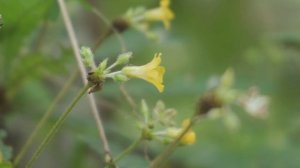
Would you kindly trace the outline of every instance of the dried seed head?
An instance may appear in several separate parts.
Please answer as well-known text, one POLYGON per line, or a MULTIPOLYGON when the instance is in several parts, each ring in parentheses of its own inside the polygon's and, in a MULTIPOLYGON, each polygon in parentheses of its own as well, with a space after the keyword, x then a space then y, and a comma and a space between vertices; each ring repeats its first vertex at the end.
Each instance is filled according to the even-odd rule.
POLYGON ((197 115, 205 115, 211 110, 215 108, 219 108, 223 105, 221 100, 218 99, 217 95, 213 92, 209 92, 205 94, 200 98, 200 100, 198 104, 197 111, 197 115))
POLYGON ((115 29, 120 33, 121 33, 128 29, 129 25, 128 21, 123 18, 119 18, 115 20, 114 20, 112 24, 115 29))

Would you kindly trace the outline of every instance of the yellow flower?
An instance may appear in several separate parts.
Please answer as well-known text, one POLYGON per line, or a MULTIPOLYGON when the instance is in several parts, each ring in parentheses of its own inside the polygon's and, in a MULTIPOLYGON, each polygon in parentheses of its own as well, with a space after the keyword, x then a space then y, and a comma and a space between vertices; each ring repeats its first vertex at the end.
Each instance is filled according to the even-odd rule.
POLYGON ((180 142, 183 144, 187 145, 191 145, 195 143, 196 139, 196 135, 194 131, 189 131, 181 138, 180 142))
MULTIPOLYGON (((196 141, 196 134, 191 128, 190 131, 189 129, 187 133, 185 133, 185 135, 180 139, 182 140, 180 140, 182 144, 189 145, 194 144, 196 141)), ((184 129, 189 126, 190 122, 190 120, 189 119, 185 119, 182 123, 182 125, 183 129, 184 129)))
POLYGON ((143 79, 153 84, 159 91, 160 92, 162 92, 164 88, 163 81, 163 76, 165 72, 165 68, 161 66, 159 66, 161 62, 161 53, 157 53, 151 62, 145 65, 141 66, 128 66, 123 68, 122 70, 123 74, 124 74, 129 77, 134 77, 143 79))
POLYGON ((174 20, 174 15, 173 11, 169 8, 170 4, 170 0, 161 0, 160 3, 160 7, 156 8, 146 11, 144 15, 144 19, 147 21, 162 21, 166 29, 169 29, 170 27, 170 22, 173 18, 174 20))

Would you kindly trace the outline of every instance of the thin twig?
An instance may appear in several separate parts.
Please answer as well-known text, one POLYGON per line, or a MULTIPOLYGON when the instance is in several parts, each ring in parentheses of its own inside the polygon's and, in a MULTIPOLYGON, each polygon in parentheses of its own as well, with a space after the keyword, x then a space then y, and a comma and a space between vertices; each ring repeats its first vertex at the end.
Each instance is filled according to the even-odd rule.
POLYGON ((52 113, 54 112, 54 108, 55 106, 65 94, 72 84, 76 78, 78 74, 77 70, 76 72, 73 73, 65 83, 63 87, 59 92, 50 105, 47 110, 44 114, 42 118, 32 132, 26 142, 23 146, 20 151, 17 155, 14 161, 14 165, 17 166, 23 157, 25 153, 34 141, 34 138, 35 140, 37 134, 47 121, 52 113))
POLYGON ((125 87, 124 88, 124 84, 121 84, 119 88, 121 92, 125 98, 127 102, 128 102, 132 109, 133 116, 137 118, 138 119, 140 119, 140 117, 136 110, 137 105, 136 104, 136 103, 129 93, 127 91, 125 87))
MULTIPOLYGON (((58 2, 62 15, 70 40, 76 59, 80 70, 82 79, 85 84, 89 83, 86 79, 86 76, 87 72, 81 60, 80 51, 79 47, 73 27, 68 13, 66 8, 65 1, 63 0, 58 0, 58 2)), ((105 160, 106 162, 110 162, 113 160, 111 152, 106 135, 104 129, 100 115, 98 108, 97 108, 95 99, 93 94, 89 94, 89 99, 93 115, 96 121, 98 131, 103 144, 103 146, 105 153, 105 160)))
MULTIPOLYGON (((119 41, 121 47, 121 51, 124 52, 128 51, 127 50, 127 48, 123 38, 119 32, 119 31, 114 28, 109 20, 98 10, 92 6, 91 5, 92 12, 101 19, 102 19, 107 26, 112 30, 117 37, 119 41)), ((93 50, 96 50, 98 48, 102 41, 99 42, 99 39, 96 45, 93 50)), ((108 32, 103 35, 102 35, 100 40, 102 40, 106 38, 109 32, 108 32)))
POLYGON ((129 153, 133 151, 137 146, 138 145, 139 145, 142 140, 143 140, 141 136, 140 138, 139 138, 136 140, 122 152, 117 156, 115 158, 114 162, 116 163, 129 153))

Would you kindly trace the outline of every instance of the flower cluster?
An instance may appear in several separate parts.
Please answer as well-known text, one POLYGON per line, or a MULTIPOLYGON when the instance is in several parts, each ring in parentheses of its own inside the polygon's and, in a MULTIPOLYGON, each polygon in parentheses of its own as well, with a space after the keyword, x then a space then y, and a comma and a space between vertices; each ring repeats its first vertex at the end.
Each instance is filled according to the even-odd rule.
POLYGON ((116 81, 124 82, 132 78, 139 78, 147 81, 154 85, 158 90, 160 92, 164 91, 163 78, 166 69, 162 66, 160 66, 161 62, 161 53, 155 54, 153 60, 146 65, 138 66, 130 66, 126 65, 131 57, 133 53, 129 52, 120 54, 115 62, 108 67, 108 59, 106 59, 97 66, 94 62, 94 58, 93 54, 90 49, 91 48, 85 47, 81 47, 81 53, 84 63, 92 70, 88 74, 87 78, 91 86, 89 93, 97 91, 101 89, 103 85, 106 78, 111 78, 116 81), (120 65, 125 65, 121 69, 117 71, 113 71, 114 68, 120 65))
POLYGON ((223 75, 219 78, 213 78, 209 81, 208 90, 200 99, 198 106, 197 115, 205 115, 213 119, 222 118, 225 124, 228 128, 232 130, 236 130, 240 125, 240 121, 235 112, 233 112, 232 107, 233 105, 237 105, 241 107, 248 113, 252 116, 260 118, 266 118, 268 115, 268 111, 269 97, 260 95, 256 89, 252 87, 248 92, 238 90, 233 87, 234 81, 234 71, 231 69, 227 69, 223 75))
POLYGON ((160 6, 152 9, 147 9, 143 7, 132 8, 128 10, 124 16, 114 21, 113 24, 114 28, 120 32, 124 31, 127 27, 132 27, 142 32, 148 37, 152 39, 153 39, 157 38, 156 34, 150 30, 149 29, 150 23, 154 22, 161 21, 166 29, 170 29, 171 22, 174 18, 175 16, 173 12, 170 8, 170 0, 160 0, 160 6))
POLYGON ((145 140, 149 140, 149 141, 153 140, 158 141, 165 144, 171 143, 181 135, 185 129, 189 129, 185 133, 180 140, 181 145, 190 145, 195 143, 196 139, 196 133, 189 127, 191 127, 191 123, 190 119, 184 119, 180 127, 176 126, 175 117, 177 113, 175 109, 165 108, 165 104, 161 101, 157 101, 156 105, 152 111, 149 110, 148 106, 144 100, 142 102, 142 106, 141 111, 143 114, 144 121, 140 122, 139 125, 142 132, 142 138, 145 140))

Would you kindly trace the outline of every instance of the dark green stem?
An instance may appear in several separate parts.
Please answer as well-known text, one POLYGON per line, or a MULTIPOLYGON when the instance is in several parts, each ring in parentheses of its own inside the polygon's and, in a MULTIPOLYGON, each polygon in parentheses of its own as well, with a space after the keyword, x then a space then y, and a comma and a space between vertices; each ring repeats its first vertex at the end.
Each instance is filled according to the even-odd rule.
POLYGON ((76 78, 78 72, 76 71, 75 73, 71 75, 71 76, 64 85, 48 108, 46 112, 44 114, 42 118, 38 123, 34 130, 32 132, 24 145, 21 149, 20 151, 15 158, 14 163, 15 166, 17 166, 23 157, 25 153, 32 144, 37 135, 37 134, 47 121, 51 115, 54 111, 54 108, 55 106, 66 93, 68 89, 74 81, 76 78))
POLYGON ((73 100, 69 107, 66 110, 59 118, 52 127, 42 142, 34 153, 29 161, 27 162, 26 167, 27 168, 31 168, 33 164, 34 161, 38 158, 41 153, 49 143, 60 128, 66 119, 68 115, 72 110, 78 102, 82 96, 86 93, 90 86, 88 85, 87 84, 73 100))
POLYGON ((135 141, 121 153, 116 157, 115 156, 114 162, 116 163, 129 153, 134 150, 137 146, 142 141, 142 137, 139 138, 135 141))

